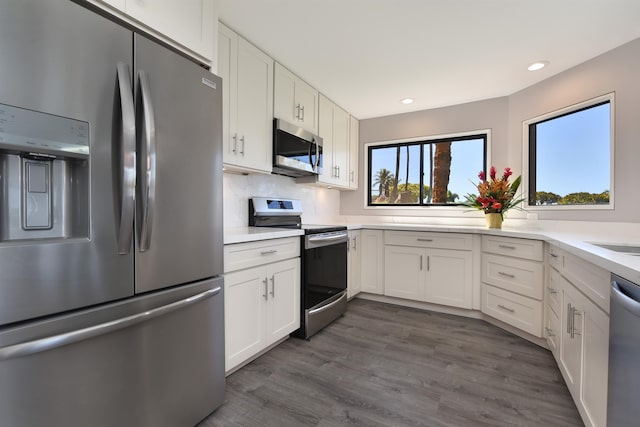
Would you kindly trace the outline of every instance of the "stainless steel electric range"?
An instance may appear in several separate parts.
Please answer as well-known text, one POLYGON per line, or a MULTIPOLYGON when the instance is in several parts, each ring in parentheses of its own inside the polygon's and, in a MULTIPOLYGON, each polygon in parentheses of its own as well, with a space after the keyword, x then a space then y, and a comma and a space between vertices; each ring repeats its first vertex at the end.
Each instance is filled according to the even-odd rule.
POLYGON ((347 305, 347 253, 348 237, 346 226, 301 224, 302 206, 300 200, 262 197, 254 197, 249 200, 249 226, 291 228, 303 229, 305 233, 301 240, 301 327, 292 335, 308 339, 327 325, 345 313, 347 305))

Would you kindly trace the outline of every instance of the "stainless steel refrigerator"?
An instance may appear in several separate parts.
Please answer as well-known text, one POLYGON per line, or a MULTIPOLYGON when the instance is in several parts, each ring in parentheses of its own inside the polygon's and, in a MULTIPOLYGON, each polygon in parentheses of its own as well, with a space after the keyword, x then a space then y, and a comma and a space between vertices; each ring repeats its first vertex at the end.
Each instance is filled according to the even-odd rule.
POLYGON ((222 262, 222 219, 221 80, 191 60, 70 0, 1 0, 0 15, 0 426, 192 426, 218 407, 224 400, 224 330, 222 262))

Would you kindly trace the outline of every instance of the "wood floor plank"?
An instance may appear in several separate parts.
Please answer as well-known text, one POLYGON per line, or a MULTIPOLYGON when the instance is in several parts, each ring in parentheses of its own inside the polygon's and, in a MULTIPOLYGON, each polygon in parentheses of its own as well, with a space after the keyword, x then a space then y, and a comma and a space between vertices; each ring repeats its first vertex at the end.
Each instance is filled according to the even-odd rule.
POLYGON ((583 426, 579 415, 550 352, 483 321, 370 301, 355 299, 349 303, 347 313, 308 341, 291 338, 227 378, 227 402, 201 423, 198 427, 343 426, 419 426, 442 427, 473 426, 583 426))

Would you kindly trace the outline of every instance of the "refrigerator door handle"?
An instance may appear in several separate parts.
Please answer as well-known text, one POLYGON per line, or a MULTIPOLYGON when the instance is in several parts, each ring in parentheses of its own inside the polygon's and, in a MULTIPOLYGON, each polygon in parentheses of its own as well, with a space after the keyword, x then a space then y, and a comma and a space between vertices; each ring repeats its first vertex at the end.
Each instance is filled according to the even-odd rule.
POLYGON ((153 222, 155 201, 156 173, 156 141, 155 114, 152 102, 148 74, 143 70, 139 70, 139 79, 142 102, 143 125, 142 129, 143 133, 143 141, 140 142, 145 144, 145 158, 141 159, 140 168, 141 176, 144 176, 142 183, 142 194, 138 194, 142 199, 142 216, 139 249, 141 253, 149 249, 151 240, 153 222))
POLYGON ((117 243, 119 254, 129 254, 133 232, 133 218, 135 211, 135 194, 136 172, 135 141, 136 136, 135 123, 135 115, 133 94, 129 70, 129 66, 125 63, 119 62, 117 66, 117 78, 120 102, 121 117, 120 152, 119 152, 121 168, 120 172, 120 213, 117 243))
POLYGON ((181 300, 156 308, 119 319, 93 326, 57 335, 17 344, 8 346, 0 349, 0 361, 3 361, 46 351, 92 338, 126 328, 167 314, 176 310, 181 309, 194 304, 208 298, 218 295, 221 291, 221 286, 217 287, 181 300))

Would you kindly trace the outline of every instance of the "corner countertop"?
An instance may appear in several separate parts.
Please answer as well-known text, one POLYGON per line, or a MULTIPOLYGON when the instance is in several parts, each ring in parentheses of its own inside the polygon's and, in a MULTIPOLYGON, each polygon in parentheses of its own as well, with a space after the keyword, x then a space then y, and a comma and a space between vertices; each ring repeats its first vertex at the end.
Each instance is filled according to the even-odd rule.
MULTIPOLYGON (((616 252, 593 245, 588 242, 607 243, 631 243, 609 237, 605 238, 588 232, 572 233, 527 229, 513 229, 505 228, 498 230, 475 226, 381 223, 367 224, 343 223, 350 230, 365 229, 462 233, 485 235, 491 235, 529 239, 543 240, 591 263, 640 285, 640 256, 616 252)), ((237 227, 225 229, 224 238, 224 243, 229 244, 304 235, 303 230, 260 227, 237 227)))

